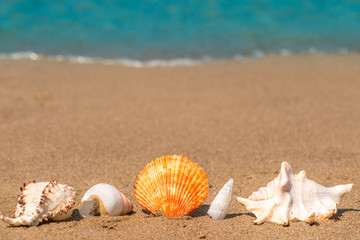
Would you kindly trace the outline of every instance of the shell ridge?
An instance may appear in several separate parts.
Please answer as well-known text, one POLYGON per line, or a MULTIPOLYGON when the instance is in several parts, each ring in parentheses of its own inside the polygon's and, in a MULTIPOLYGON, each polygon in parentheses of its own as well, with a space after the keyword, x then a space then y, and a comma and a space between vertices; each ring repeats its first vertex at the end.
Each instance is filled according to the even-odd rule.
MULTIPOLYGON (((167 212, 167 205, 163 204, 164 203, 164 199, 167 199, 168 195, 168 190, 165 184, 161 184, 160 193, 160 198, 158 202, 157 203, 155 211, 156 210, 162 211, 165 215, 167 212)), ((164 169, 164 170, 159 172, 161 180, 159 181, 163 183, 167 182, 168 178, 167 159, 165 156, 161 158, 161 164, 157 170, 160 169, 164 169)))
MULTIPOLYGON (((181 202, 181 209, 185 209, 189 209, 189 212, 193 210, 191 204, 193 199, 193 195, 195 191, 194 187, 194 181, 195 181, 196 184, 199 180, 200 179, 194 179, 194 175, 197 173, 195 171, 191 171, 190 173, 188 185, 189 183, 191 187, 189 187, 185 193, 185 197, 181 199, 185 200, 181 202)), ((187 214, 187 211, 185 210, 185 214, 187 214)))
POLYGON ((170 168, 171 173, 172 171, 171 181, 171 185, 170 183, 171 189, 171 197, 169 198, 170 202, 172 205, 171 209, 170 216, 174 216, 179 213, 176 212, 180 211, 181 213, 179 214, 182 214, 183 209, 182 208, 180 202, 178 201, 177 194, 177 188, 179 180, 179 176, 181 176, 180 172, 180 168, 178 168, 178 164, 183 158, 182 156, 178 156, 174 155, 172 158, 171 163, 172 161, 172 165, 170 168))
MULTIPOLYGON (((191 205, 191 210, 195 209, 199 202, 194 203, 196 204, 191 204, 196 197, 197 199, 197 192, 202 192, 203 190, 203 186, 200 185, 200 180, 199 180, 195 182, 196 184, 196 188, 195 186, 193 190, 190 194, 189 200, 188 203, 190 207, 191 205)), ((204 199, 207 197, 207 194, 203 196, 201 195, 204 199)), ((200 201, 199 198, 198 201, 200 201)), ((207 181, 206 182, 207 184, 207 181)))
MULTIPOLYGON (((158 191, 162 191, 159 189, 151 194, 152 189, 149 189, 148 186, 150 185, 145 185, 144 188, 145 186, 147 190, 148 191, 144 192, 148 194, 145 196, 150 196, 149 201, 152 202, 159 202, 161 198, 161 192, 158 191)), ((153 176, 154 178, 146 178, 146 182, 148 182, 151 184, 152 184, 154 180, 152 179, 157 179, 157 177, 152 175, 154 174, 152 173, 155 172, 155 168, 154 164, 150 163, 148 164, 149 168, 146 168, 147 171, 143 174, 147 174, 146 173, 153 176)), ((155 206, 150 209, 147 210, 149 210, 154 214, 156 215, 155 212, 157 206, 155 206)), ((142 175, 145 176, 147 175, 142 175)))
MULTIPOLYGON (((181 186, 182 186, 182 182, 183 180, 184 174, 176 174, 176 178, 175 182, 174 189, 180 189, 179 191, 175 191, 175 195, 174 197, 175 199, 179 199, 183 190, 181 186)), ((178 173, 180 172, 182 164, 181 160, 183 159, 179 157, 176 162, 176 168, 175 172, 178 173)))
POLYGON ((191 181, 191 172, 192 166, 188 158, 184 157, 181 160, 181 167, 179 170, 179 174, 183 176, 182 177, 179 185, 179 189, 180 189, 178 197, 179 201, 179 204, 181 211, 180 215, 185 215, 186 213, 186 205, 185 205, 187 190, 186 186, 188 186, 190 181, 191 181), (180 172, 180 169, 182 169, 182 172, 180 172))
POLYGON ((189 185, 192 178, 191 165, 188 158, 184 157, 181 159, 183 163, 181 168, 179 168, 183 171, 178 173, 182 175, 182 178, 186 177, 184 182, 181 184, 180 185, 181 187, 179 193, 179 203, 178 203, 181 210, 181 215, 185 215, 186 213, 186 201, 188 198, 187 193, 188 195, 188 190, 185 186, 189 185))
MULTIPOLYGON (((175 183, 180 181, 175 181, 174 177, 175 178, 178 179, 178 174, 183 176, 188 173, 187 172, 188 168, 187 167, 187 160, 186 158, 181 156, 173 155, 172 157, 168 157, 168 161, 174 161, 179 162, 183 161, 185 165, 182 165, 182 168, 178 168, 178 164, 176 164, 171 167, 170 166, 170 171, 173 172, 173 176, 170 180, 175 183), (184 171, 181 170, 184 169, 184 171)), ((170 204, 171 202, 172 207, 172 211, 167 214, 167 216, 176 217, 177 211, 178 211, 182 212, 179 214, 182 214, 183 210, 181 199, 181 198, 175 198, 175 194, 170 197, 169 200, 170 204), (176 200, 180 199, 180 201, 176 200)), ((185 188, 180 188, 179 195, 177 196, 182 196, 183 192, 184 192, 185 188)), ((170 185, 175 187, 176 185, 172 183, 170 185)))
POLYGON ((163 211, 167 216, 171 214, 171 207, 173 203, 171 201, 171 196, 170 189, 169 185, 171 186, 171 180, 172 182, 171 173, 171 164, 173 160, 170 156, 167 156, 165 162, 164 160, 165 170, 166 168, 165 181, 170 184, 164 185, 166 184, 163 185, 165 190, 164 192, 165 194, 164 198, 162 200, 162 204, 160 205, 164 206, 163 211), (165 199, 167 199, 170 201, 165 201, 165 199))
MULTIPOLYGON (((141 185, 142 189, 141 188, 142 191, 141 192, 142 194, 147 192, 150 191, 150 190, 146 188, 146 186, 141 185)), ((149 173, 151 169, 144 169, 143 173, 142 171, 142 176, 147 173, 149 173)), ((155 196, 156 195, 152 196, 155 197, 155 196)), ((142 199, 144 199, 143 197, 142 199)))
POLYGON ((174 162, 177 160, 170 157, 166 157, 168 158, 167 161, 169 164, 168 168, 168 173, 167 178, 168 176, 167 182, 168 180, 169 184, 167 187, 167 198, 169 203, 167 206, 167 213, 172 216, 172 212, 177 211, 172 209, 176 207, 176 203, 174 202, 173 187, 175 181, 174 179, 176 174, 174 170, 174 162))
MULTIPOLYGON (((148 193, 150 190, 140 182, 140 184, 138 184, 139 183, 139 179, 143 178, 141 177, 143 176, 149 172, 148 168, 144 168, 140 173, 138 179, 137 178, 137 188, 135 188, 135 196, 137 200, 137 201, 141 202, 147 206, 150 206, 149 200, 145 198, 145 193, 148 193)), ((147 209, 153 213, 154 210, 152 209, 147 209)))
POLYGON ((146 203, 144 207, 155 215, 156 215, 155 210, 157 210, 159 204, 163 196, 164 189, 162 188, 153 189, 152 186, 156 181, 163 181, 164 177, 160 173, 156 175, 157 169, 161 168, 162 164, 162 160, 163 159, 159 158, 155 160, 146 165, 146 166, 140 173, 138 177, 135 190, 135 194, 136 198, 139 202, 146 203), (153 206, 152 203, 157 203, 153 206))
MULTIPOLYGON (((204 172, 196 171, 199 176, 194 182, 193 180, 191 185, 195 187, 190 188, 188 200, 184 205, 184 208, 189 209, 186 214, 193 210, 194 209, 206 199, 208 191, 208 183, 206 177, 206 173, 205 175, 201 174, 204 172), (204 182, 204 185, 199 183, 204 182), (201 194, 205 192, 207 194, 201 194), (198 199, 195 202, 194 199, 198 199), (202 198, 197 198, 200 196, 202 198)), ((201 167, 197 165, 199 171, 201 167)))
POLYGON ((172 174, 171 181, 171 202, 176 202, 177 192, 176 192, 178 180, 179 175, 178 172, 178 164, 180 157, 179 155, 176 159, 175 158, 172 165, 174 166, 171 169, 172 174))

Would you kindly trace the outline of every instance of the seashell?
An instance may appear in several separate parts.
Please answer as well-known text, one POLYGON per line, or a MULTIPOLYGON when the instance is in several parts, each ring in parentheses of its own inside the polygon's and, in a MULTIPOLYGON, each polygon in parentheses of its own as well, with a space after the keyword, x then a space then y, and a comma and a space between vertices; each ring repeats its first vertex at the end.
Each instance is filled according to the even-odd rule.
POLYGON ((32 181, 24 184, 20 189, 21 191, 17 205, 12 218, 11 218, 0 215, 1 220, 13 226, 27 225, 28 226, 36 226, 44 220, 60 220, 68 218, 71 216, 75 202, 75 193, 72 187, 63 184, 59 184, 55 181, 45 182, 40 182, 32 181))
POLYGON ((231 200, 233 184, 233 179, 230 179, 223 187, 216 196, 212 203, 211 204, 209 209, 207 213, 211 216, 213 220, 221 220, 225 218, 226 214, 226 212, 230 204, 231 200))
POLYGON ((88 190, 84 195, 81 201, 79 209, 80 214, 84 217, 93 216, 117 216, 126 214, 132 211, 133 206, 129 199, 122 194, 118 189, 113 186, 109 184, 104 183, 100 183, 95 185, 88 190))
POLYGON ((200 166, 186 157, 174 155, 172 156, 165 156, 155 159, 144 168, 138 176, 135 188, 135 197, 140 205, 154 214, 157 215, 156 211, 162 211, 167 217, 176 217, 186 215, 199 206, 205 201, 208 193, 208 182, 206 178, 206 174, 200 166))
POLYGON ((287 225, 290 220, 298 220, 307 222, 310 224, 317 220, 329 219, 336 211, 336 206, 339 202, 341 197, 346 193, 350 192, 353 184, 341 185, 329 188, 323 186, 307 178, 305 171, 301 171, 298 175, 292 175, 291 167, 287 162, 283 162, 281 166, 280 174, 265 186, 261 188, 246 199, 234 196, 241 204, 245 205, 246 209, 255 214, 257 219, 253 222, 259 224, 268 221, 274 222, 280 224, 287 225))

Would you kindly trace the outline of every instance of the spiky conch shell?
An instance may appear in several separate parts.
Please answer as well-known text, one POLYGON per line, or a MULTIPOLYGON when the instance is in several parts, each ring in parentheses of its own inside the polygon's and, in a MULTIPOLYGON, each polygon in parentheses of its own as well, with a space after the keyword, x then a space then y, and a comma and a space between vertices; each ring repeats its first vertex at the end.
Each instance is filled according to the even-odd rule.
POLYGON ((135 188, 135 197, 140 205, 151 212, 155 215, 157 210, 162 211, 167 217, 177 217, 186 215, 199 206, 204 202, 208 194, 208 182, 206 176, 206 174, 200 166, 186 157, 174 155, 172 156, 165 156, 155 159, 142 170, 138 176, 135 188))
POLYGON ((336 206, 339 202, 341 197, 346 193, 350 192, 353 184, 340 185, 329 188, 323 186, 307 178, 305 171, 301 171, 298 175, 292 175, 291 166, 286 162, 282 162, 280 173, 275 179, 268 183, 266 187, 262 187, 257 191, 251 194, 247 199, 234 196, 241 204, 245 205, 246 209, 254 213, 257 219, 253 222, 259 224, 268 221, 274 222, 280 224, 287 225, 290 220, 298 220, 307 222, 310 224, 317 220, 329 219, 336 211, 336 206))
POLYGON ((21 192, 17 205, 12 218, 7 217, 2 215, 0 216, 1 220, 13 226, 27 225, 28 226, 35 226, 44 220, 62 220, 70 217, 72 213, 75 202, 75 193, 72 187, 65 185, 59 184, 55 180, 48 182, 40 182, 32 181, 24 184, 24 186, 20 188, 21 192))

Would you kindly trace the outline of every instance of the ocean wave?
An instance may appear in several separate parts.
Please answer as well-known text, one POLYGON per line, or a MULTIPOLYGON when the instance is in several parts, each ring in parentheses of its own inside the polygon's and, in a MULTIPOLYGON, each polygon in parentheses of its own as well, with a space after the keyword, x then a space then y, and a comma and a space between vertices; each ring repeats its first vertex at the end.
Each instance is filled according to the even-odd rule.
MULTIPOLYGON (((200 59, 182 58, 168 59, 170 60, 162 59, 155 59, 142 61, 128 58, 106 58, 94 57, 80 56, 48 55, 37 53, 32 51, 9 53, 0 53, 0 59, 5 60, 7 59, 12 60, 26 60, 39 61, 41 60, 57 62, 68 62, 80 64, 93 64, 116 65, 121 65, 138 68, 147 67, 164 67, 187 66, 191 66, 200 65, 206 63, 224 61, 232 60, 239 61, 243 61, 262 58, 266 55, 274 55, 287 56, 295 54, 299 54, 299 52, 294 52, 288 49, 280 49, 279 51, 266 53, 258 50, 254 51, 249 55, 237 54, 230 58, 214 58, 206 56, 200 59)), ((310 54, 319 54, 326 53, 315 48, 309 48, 308 51, 301 53, 310 54)), ((346 48, 341 48, 332 53, 348 54, 352 53, 346 48)))

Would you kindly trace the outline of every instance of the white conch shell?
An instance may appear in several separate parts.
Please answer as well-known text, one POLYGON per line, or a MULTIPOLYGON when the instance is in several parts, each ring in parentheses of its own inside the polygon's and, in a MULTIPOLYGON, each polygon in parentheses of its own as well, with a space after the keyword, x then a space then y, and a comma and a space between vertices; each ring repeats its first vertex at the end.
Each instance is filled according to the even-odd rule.
POLYGON ((71 216, 75 202, 75 193, 72 187, 63 184, 59 184, 55 181, 37 183, 33 181, 27 183, 20 189, 22 192, 19 196, 18 204, 12 218, 6 217, 1 215, 0 219, 5 222, 13 226, 27 225, 28 226, 35 226, 44 220, 60 220, 68 218, 71 216))
POLYGON ((351 190, 353 184, 341 185, 329 188, 327 188, 307 178, 305 171, 301 171, 298 175, 293 175, 291 171, 291 166, 286 162, 282 162, 280 173, 275 179, 268 183, 266 187, 262 187, 256 192, 246 199, 234 196, 241 204, 245 205, 246 209, 255 214, 257 219, 253 222, 259 224, 268 221, 286 225, 292 220, 296 219, 310 223, 310 224, 317 220, 327 219, 336 213, 336 204, 340 202, 340 197, 351 190))
POLYGON ((85 217, 90 216, 98 216, 96 215, 105 216, 117 216, 121 215, 126 214, 132 211, 133 206, 129 199, 123 195, 120 191, 113 186, 105 183, 101 183, 95 185, 88 190, 84 195, 81 201, 79 209, 80 214, 85 217))
POLYGON ((218 193, 215 198, 211 204, 209 209, 207 213, 211 216, 213 220, 221 220, 225 218, 226 214, 226 212, 230 204, 231 200, 233 184, 233 179, 230 179, 222 188, 218 193))

